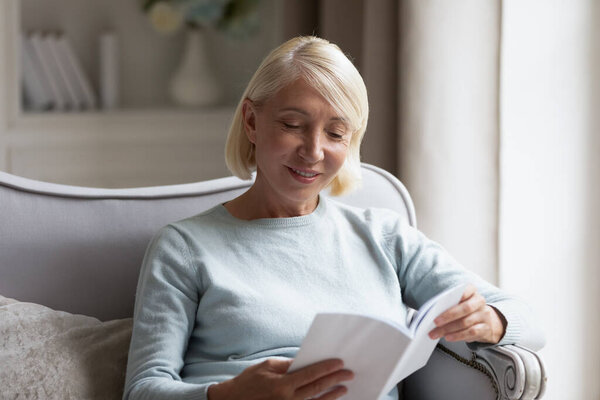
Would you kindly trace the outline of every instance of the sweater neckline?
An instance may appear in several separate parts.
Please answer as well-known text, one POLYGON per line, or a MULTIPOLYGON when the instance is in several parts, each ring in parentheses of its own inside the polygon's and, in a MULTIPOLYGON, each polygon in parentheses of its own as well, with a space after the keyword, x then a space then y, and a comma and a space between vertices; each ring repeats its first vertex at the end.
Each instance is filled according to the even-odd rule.
POLYGON ((324 214, 326 209, 326 201, 324 196, 320 195, 319 194, 317 207, 310 213, 305 215, 292 217, 270 218, 261 218, 250 220, 246 220, 238 218, 232 215, 222 203, 218 205, 215 210, 218 216, 235 224, 245 226, 271 226, 275 227, 288 226, 302 226, 312 224, 324 214))

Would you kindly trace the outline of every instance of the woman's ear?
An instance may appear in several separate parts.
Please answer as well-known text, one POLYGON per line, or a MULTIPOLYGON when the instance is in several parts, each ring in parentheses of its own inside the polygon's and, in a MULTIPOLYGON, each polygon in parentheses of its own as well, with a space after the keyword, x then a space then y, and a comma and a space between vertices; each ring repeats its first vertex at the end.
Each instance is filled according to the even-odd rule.
POLYGON ((248 139, 251 143, 255 144, 256 140, 256 108, 253 102, 249 99, 245 99, 242 105, 242 111, 244 130, 248 139))

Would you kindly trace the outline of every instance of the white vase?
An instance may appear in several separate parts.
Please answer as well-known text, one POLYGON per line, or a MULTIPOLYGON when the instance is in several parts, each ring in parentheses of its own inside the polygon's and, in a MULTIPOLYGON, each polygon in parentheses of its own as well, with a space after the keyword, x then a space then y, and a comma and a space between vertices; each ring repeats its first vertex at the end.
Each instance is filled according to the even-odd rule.
POLYGON ((169 86, 169 93, 174 102, 183 106, 199 106, 214 105, 220 100, 222 92, 212 71, 208 57, 205 36, 204 32, 199 29, 188 29, 187 34, 186 41, 183 54, 179 65, 171 79, 169 86))

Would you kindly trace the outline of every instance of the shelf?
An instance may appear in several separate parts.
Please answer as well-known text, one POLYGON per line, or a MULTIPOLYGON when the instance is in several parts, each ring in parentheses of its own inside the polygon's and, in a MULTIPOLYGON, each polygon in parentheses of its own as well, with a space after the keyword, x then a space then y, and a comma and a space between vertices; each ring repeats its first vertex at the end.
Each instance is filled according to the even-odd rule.
POLYGON ((76 185, 106 187, 148 186, 197 181, 229 175, 224 162, 224 145, 237 102, 252 74, 264 56, 281 41, 283 32, 281 18, 283 3, 277 0, 261 0, 259 11, 261 29, 257 35, 243 41, 236 41, 214 32, 208 32, 208 54, 224 91, 223 105, 203 108, 179 108, 171 106, 167 94, 168 81, 179 61, 184 39, 183 33, 168 37, 160 35, 152 30, 137 1, 105 0, 101 2, 90 0, 0 0, 0 117, 0 170, 39 180, 76 185), (100 32, 108 29, 118 33, 121 52, 120 76, 122 108, 108 111, 58 112, 29 112, 21 109, 20 66, 20 34, 24 31, 63 31, 69 39, 93 85, 97 90, 97 42, 100 32))
POLYGON ((223 114, 231 113, 253 71, 272 47, 280 41, 281 27, 278 16, 283 6, 276 0, 262 0, 259 4, 260 30, 255 36, 242 40, 232 39, 216 32, 207 31, 209 47, 207 57, 211 58, 218 80, 222 83, 224 91, 223 103, 228 105, 194 109, 171 107, 167 92, 167 83, 178 62, 185 37, 183 32, 168 37, 153 31, 138 2, 111 0, 101 2, 83 0, 1 0, 0 5, 0 57, 3 65, 0 69, 0 89, 2 96, 0 115, 0 137, 18 133, 29 134, 43 129, 48 135, 78 129, 84 134, 102 124, 106 135, 114 126, 116 134, 122 134, 122 129, 133 123, 135 129, 139 128, 141 118, 147 121, 150 131, 157 125, 164 126, 174 122, 187 125, 217 118, 226 122, 220 129, 227 129, 229 121, 223 114), (67 35, 93 84, 97 89, 97 41, 99 34, 107 29, 117 32, 120 43, 120 77, 123 109, 107 111, 39 112, 21 110, 19 43, 19 35, 25 31, 62 31, 67 35))
POLYGON ((166 141, 186 141, 223 142, 235 111, 234 107, 217 107, 198 110, 186 109, 162 109, 126 110, 105 112, 73 113, 54 114, 50 113, 27 114, 17 119, 7 132, 6 137, 10 145, 20 146, 31 144, 39 145, 43 143, 54 144, 74 140, 80 141, 84 140, 139 141, 159 140, 166 141))
MULTIPOLYGON (((98 40, 101 33, 109 30, 115 32, 118 38, 120 95, 122 107, 138 109, 164 107, 172 103, 168 95, 168 82, 179 64, 186 38, 184 30, 172 35, 163 35, 153 30, 138 1, 106 0, 100 2, 89 0, 1 0, 0 13, 4 10, 4 26, 0 27, 7 36, 7 60, 13 60, 14 71, 10 70, 6 80, 10 94, 9 99, 14 116, 22 114, 19 84, 19 35, 23 32, 39 31, 44 32, 61 31, 66 35, 97 93, 99 77, 98 56, 99 51, 98 40)), ((222 88, 224 104, 236 103, 247 82, 262 59, 274 45, 280 43, 281 27, 278 22, 282 7, 278 0, 261 0, 258 10, 261 23, 259 33, 242 40, 230 38, 219 32, 207 30, 207 48, 206 55, 222 88)))
POLYGON ((8 158, 9 172, 30 178, 59 183, 104 187, 130 187, 182 183, 228 176, 224 161, 224 148, 229 125, 234 111, 234 107, 220 107, 211 109, 194 110, 170 109, 112 111, 105 113, 85 113, 74 115, 27 115, 19 119, 17 125, 5 135, 5 143, 10 150, 8 158))
POLYGON ((230 115, 232 116, 235 109, 234 106, 213 106, 215 107, 192 108, 134 108, 103 111, 65 112, 28 112, 22 113, 17 117, 18 125, 22 127, 43 124, 50 124, 50 125, 66 123, 75 124, 118 122, 136 121, 141 119, 150 123, 158 120, 179 121, 185 121, 200 120, 217 116, 230 115))

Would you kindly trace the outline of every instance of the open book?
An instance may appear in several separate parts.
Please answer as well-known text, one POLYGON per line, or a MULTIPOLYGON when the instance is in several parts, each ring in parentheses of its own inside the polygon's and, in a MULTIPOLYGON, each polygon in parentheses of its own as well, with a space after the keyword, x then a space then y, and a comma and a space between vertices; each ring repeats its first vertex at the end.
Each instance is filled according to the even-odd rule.
POLYGON ((445 311, 458 303, 467 285, 460 285, 444 291, 432 298, 420 307, 408 326, 401 325, 375 317, 357 314, 333 313, 321 313, 317 314, 289 370, 290 372, 325 359, 338 358, 344 360, 344 368, 353 371, 355 376, 353 380, 343 383, 349 390, 342 398, 348 400, 356 400, 377 399, 391 391, 396 384, 426 364, 439 339, 433 340, 427 335, 435 326, 434 319, 445 311))

